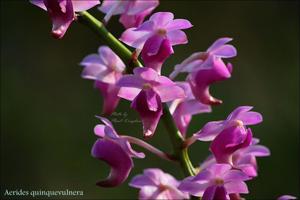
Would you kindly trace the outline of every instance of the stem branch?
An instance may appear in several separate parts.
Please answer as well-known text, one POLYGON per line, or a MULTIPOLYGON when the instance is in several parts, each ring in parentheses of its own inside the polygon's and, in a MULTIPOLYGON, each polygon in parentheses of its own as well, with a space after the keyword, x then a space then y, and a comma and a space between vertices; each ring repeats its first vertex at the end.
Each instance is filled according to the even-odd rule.
POLYGON ((131 143, 135 144, 146 149, 152 153, 163 159, 170 161, 174 161, 174 160, 171 155, 169 155, 165 153, 153 146, 148 143, 144 142, 144 141, 137 138, 125 135, 122 135, 121 137, 127 140, 131 143))

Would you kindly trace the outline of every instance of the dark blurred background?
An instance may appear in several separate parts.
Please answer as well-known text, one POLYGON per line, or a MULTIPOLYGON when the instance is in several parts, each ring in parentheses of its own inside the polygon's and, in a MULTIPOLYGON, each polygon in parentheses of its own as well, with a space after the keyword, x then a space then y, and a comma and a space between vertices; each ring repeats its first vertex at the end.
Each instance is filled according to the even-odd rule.
MULTIPOLYGON (((81 199, 137 199, 138 190, 128 187, 127 183, 135 175, 141 173, 144 168, 158 167, 181 179, 183 175, 179 167, 155 157, 148 153, 146 159, 141 160, 135 159, 135 167, 124 184, 116 188, 108 189, 96 187, 94 182, 108 175, 109 169, 106 165, 90 156, 90 149, 96 138, 93 133, 93 127, 99 122, 93 115, 100 114, 102 106, 101 96, 94 90, 92 81, 80 79, 81 68, 78 64, 87 54, 96 53, 98 47, 104 44, 90 29, 75 22, 62 40, 52 39, 50 35, 51 24, 45 12, 26 1, 2 0, 1 5, 1 200, 6 189, 13 190, 19 189, 28 190, 84 190, 84 195, 76 198, 81 199)), ((235 38, 232 43, 238 50, 238 56, 231 60, 234 66, 234 71, 231 79, 212 86, 211 91, 214 96, 223 100, 223 105, 214 108, 212 113, 195 116, 188 131, 189 135, 200 129, 207 121, 224 119, 236 107, 242 105, 253 105, 255 111, 261 112, 265 118, 263 123, 252 127, 255 137, 261 138, 261 143, 270 148, 272 156, 258 159, 259 167, 259 177, 248 183, 251 194, 244 196, 250 199, 274 199, 283 194, 291 194, 299 197, 299 6, 298 2, 254 1, 213 1, 209 2, 191 1, 162 1, 156 11, 169 11, 175 13, 175 18, 184 18, 190 20, 194 27, 186 31, 189 39, 188 45, 175 46, 175 54, 168 59, 163 69, 164 74, 169 74, 175 65, 196 51, 204 51, 217 38, 227 36, 235 38)), ((171 151, 168 135, 164 131, 163 124, 159 124, 156 134, 149 142, 166 151, 171 151)), ((197 142, 190 150, 193 162, 196 166, 207 156, 209 143, 197 142)), ((141 123, 114 123, 115 128, 127 134, 142 138, 141 123)), ((122 100, 117 111, 122 113, 127 112, 130 120, 138 119, 138 115, 129 108, 130 103, 122 100)), ((119 37, 124 28, 118 23, 118 17, 113 17, 108 26, 109 30, 119 37)), ((104 15, 94 8, 92 12, 100 20, 104 15)), ((70 199, 71 197, 59 197, 70 199)))

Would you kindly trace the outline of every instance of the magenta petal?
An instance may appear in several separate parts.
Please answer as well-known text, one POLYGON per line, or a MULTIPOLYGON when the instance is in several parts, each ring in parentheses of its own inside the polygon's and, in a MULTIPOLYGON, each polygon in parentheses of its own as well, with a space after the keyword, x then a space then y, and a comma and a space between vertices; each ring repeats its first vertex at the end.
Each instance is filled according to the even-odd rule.
POLYGON ((132 4, 129 8, 127 12, 128 15, 135 15, 140 13, 148 9, 154 10, 153 9, 158 6, 159 2, 158 0, 146 0, 148 1, 140 0, 136 0, 131 2, 132 4))
POLYGON ((250 106, 240 106, 233 111, 232 111, 226 120, 227 121, 234 120, 238 120, 242 121, 244 125, 252 125, 257 124, 261 122, 262 122, 263 118, 261 114, 257 112, 255 112, 249 111, 254 107, 250 106))
POLYGON ((235 57, 237 55, 237 51, 235 47, 231 45, 224 45, 215 50, 213 52, 214 55, 222 58, 228 58, 235 57))
POLYGON ((233 126, 223 130, 213 141, 210 146, 210 150, 214 155, 218 163, 231 163, 231 156, 236 150, 249 146, 251 142, 252 136, 251 130, 249 128, 246 132, 243 127, 237 126, 233 126))
POLYGON ((107 115, 109 115, 114 111, 118 104, 120 99, 118 96, 118 95, 120 88, 116 86, 113 84, 109 84, 98 81, 95 82, 95 87, 100 91, 103 97, 103 109, 102 114, 107 115))
POLYGON ((105 125, 101 124, 99 124, 95 126, 94 131, 95 135, 96 135, 103 138, 105 135, 105 130, 104 132, 105 128, 105 125))
POLYGON ((172 21, 167 25, 166 29, 169 31, 177 30, 182 29, 187 29, 192 27, 193 26, 188 20, 182 19, 176 19, 172 21))
POLYGON ((47 10, 47 9, 45 5, 43 0, 30 0, 30 4, 31 3, 45 10, 46 12, 47 10))
POLYGON ((217 49, 227 43, 233 40, 231 39, 233 38, 223 37, 225 38, 220 38, 213 43, 207 50, 207 52, 213 51, 217 49))
POLYGON ((144 68, 135 68, 133 71, 135 75, 140 76, 143 80, 150 81, 154 81, 158 79, 159 78, 159 74, 153 69, 146 67, 142 67, 144 68))
POLYGON ((173 117, 176 125, 182 135, 183 136, 185 137, 188 126, 192 118, 192 116, 190 115, 183 115, 179 112, 181 111, 180 105, 179 105, 173 114, 173 117))
POLYGON ((199 101, 193 99, 193 100, 186 101, 182 103, 182 114, 184 115, 188 114, 192 115, 202 113, 207 113, 211 112, 211 107, 208 105, 202 104, 198 102, 199 101))
POLYGON ((128 87, 139 88, 141 89, 145 83, 145 81, 141 78, 137 76, 133 75, 125 75, 117 82, 117 86, 122 87, 128 87))
POLYGON ((149 186, 156 186, 156 183, 152 181, 154 180, 151 179, 151 177, 148 177, 144 175, 139 175, 135 176, 130 182, 129 185, 133 187, 140 188, 148 185, 149 186))
POLYGON ((209 122, 206 124, 204 126, 201 130, 194 135, 196 137, 200 140, 203 141, 212 141, 223 129, 224 125, 223 121, 211 121, 213 122, 209 122))
POLYGON ((297 197, 290 195, 283 195, 279 197, 278 196, 277 200, 290 200, 297 199, 297 197))
POLYGON ((184 192, 188 192, 190 194, 194 196, 202 196, 203 193, 206 188, 207 188, 208 184, 200 184, 196 182, 192 181, 193 177, 188 177, 181 181, 181 182, 178 188, 179 189, 184 192))
POLYGON ((156 26, 158 26, 160 28, 165 28, 165 26, 169 24, 174 18, 174 17, 173 13, 169 12, 158 12, 156 13, 155 13, 151 16, 149 20, 155 22, 156 26))
POLYGON ((145 42, 143 49, 141 50, 145 52, 143 53, 149 56, 152 56, 158 54, 158 50, 159 51, 163 41, 164 41, 164 37, 162 37, 158 35, 155 35, 151 37, 145 42))
POLYGON ((189 101, 184 101, 179 103, 176 108, 173 114, 173 117, 175 121, 176 125, 181 133, 185 136, 186 131, 190 122, 192 118, 192 115, 205 112, 210 112, 211 110, 209 106, 202 104, 195 100, 187 100, 189 101))
POLYGON ((131 101, 140 93, 141 89, 137 88, 129 87, 121 87, 118 94, 119 97, 126 99, 130 101, 131 101))
POLYGON ((243 172, 250 177, 256 177, 257 175, 257 171, 256 167, 251 164, 243 164, 241 165, 235 166, 243 172))
POLYGON ((168 39, 162 39, 162 37, 160 36, 154 35, 156 36, 153 36, 147 40, 142 50, 141 55, 142 58, 145 64, 145 67, 148 67, 153 69, 160 73, 161 69, 161 67, 166 59, 172 54, 173 54, 173 49, 168 39), (153 45, 157 45, 157 48, 155 52, 154 54, 152 49, 151 49, 153 45), (160 45, 158 47, 156 40, 158 40, 160 41, 160 45))
POLYGON ((53 26, 52 27, 52 36, 58 39, 62 38, 70 25, 74 19, 74 12, 72 2, 71 0, 54 1, 52 0, 44 0, 44 3, 47 8, 48 13, 52 21, 53 26))
POLYGON ((261 114, 257 112, 247 112, 245 113, 244 113, 239 116, 239 120, 241 120, 244 124, 245 125, 254 125, 262 122, 263 120, 263 118, 261 114))
POLYGON ((111 171, 108 177, 104 180, 97 182, 97 185, 103 187, 114 187, 119 185, 125 181, 129 174, 133 166, 133 164, 132 160, 126 152, 115 142, 111 140, 103 139, 98 139, 93 146, 92 151, 92 156, 107 163, 111 168, 111 171))
POLYGON ((196 99, 197 99, 202 103, 210 105, 217 105, 222 103, 222 101, 215 98, 210 95, 209 88, 210 85, 219 81, 224 80, 230 77, 230 73, 228 69, 221 59, 214 59, 212 62, 213 67, 212 65, 210 68, 203 68, 191 73, 188 78, 192 91, 196 99))
POLYGON ((183 31, 179 30, 173 30, 175 31, 171 31, 167 33, 167 37, 171 44, 174 45, 183 44, 187 44, 188 42, 187 36, 186 35, 183 31))
POLYGON ((261 157, 268 156, 270 155, 270 151, 267 147, 260 145, 252 145, 250 146, 246 149, 244 153, 250 154, 254 156, 261 157))
POLYGON ((147 16, 151 13, 153 9, 151 8, 150 8, 138 14, 133 15, 123 14, 121 16, 119 20, 123 25, 126 29, 134 27, 139 27, 141 25, 145 18, 147 16))
POLYGON ((72 0, 73 7, 75 12, 79 12, 87 10, 101 3, 100 2, 99 0, 83 0, 85 1, 79 0, 72 0))
POLYGON ((224 184, 224 186, 228 194, 237 193, 248 193, 248 189, 246 183, 245 183, 242 181, 237 180, 235 181, 231 181, 224 184))
POLYGON ((143 129, 144 137, 151 137, 154 133, 158 124, 160 118, 162 114, 162 108, 161 101, 158 95, 156 95, 156 99, 158 107, 157 107, 156 111, 151 111, 148 107, 147 96, 146 91, 142 90, 139 94, 133 101, 131 105, 132 108, 136 110, 139 114, 142 120, 143 125, 143 129))
POLYGON ((205 191, 203 195, 202 200, 227 200, 226 195, 226 191, 224 187, 222 186, 218 186, 214 185, 209 187, 205 190, 205 191))
POLYGON ((254 107, 251 106, 240 106, 238 107, 231 112, 227 118, 227 121, 231 120, 235 120, 239 118, 240 115, 249 111, 254 107))
POLYGON ((127 44, 128 45, 135 48, 142 49, 144 44, 149 37, 150 37, 152 33, 148 31, 136 31, 135 28, 129 28, 121 35, 120 40, 127 44))
POLYGON ((157 111, 157 110, 159 106, 157 100, 157 95, 154 91, 150 89, 151 90, 147 90, 145 91, 147 100, 147 104, 150 111, 157 111))
POLYGON ((104 0, 101 5, 98 9, 102 12, 107 14, 108 13, 112 14, 110 15, 115 15, 120 14, 124 12, 125 12, 125 6, 123 5, 126 5, 127 3, 124 4, 124 2, 123 3, 119 3, 121 2, 117 0, 104 0))
POLYGON ((249 178, 250 177, 246 175, 246 174, 239 170, 231 170, 227 172, 223 177, 223 178, 226 182, 235 181, 243 181, 251 179, 249 178))
POLYGON ((171 101, 177 99, 184 98, 185 96, 184 90, 180 87, 174 84, 175 85, 160 85, 155 87, 154 89, 156 92, 160 97, 162 102, 166 102, 171 101))
POLYGON ((139 193, 139 199, 142 200, 149 200, 156 199, 157 197, 161 192, 157 187, 149 186, 144 186, 146 187, 142 187, 139 193))

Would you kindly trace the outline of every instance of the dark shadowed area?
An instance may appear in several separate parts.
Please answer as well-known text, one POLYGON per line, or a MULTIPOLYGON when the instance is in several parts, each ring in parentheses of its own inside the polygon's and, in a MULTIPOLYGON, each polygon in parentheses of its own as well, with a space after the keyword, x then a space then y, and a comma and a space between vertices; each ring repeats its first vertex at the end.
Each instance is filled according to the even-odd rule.
MULTIPOLYGON (((70 197, 66 199, 136 199, 139 191, 128 186, 128 181, 135 175, 141 173, 144 168, 158 167, 180 179, 184 178, 180 167, 155 157, 146 151, 146 159, 135 159, 135 167, 124 184, 115 188, 100 188, 95 185, 96 181, 106 177, 109 172, 108 166, 90 156, 90 149, 96 139, 92 129, 99 121, 94 116, 101 113, 102 98, 94 88, 92 81, 82 79, 80 75, 82 68, 77 64, 87 55, 96 52, 99 45, 104 45, 103 41, 85 26, 75 22, 62 40, 56 40, 50 37, 51 25, 46 12, 32 5, 28 1, 2 0, 1 5, 1 199, 9 199, 9 196, 3 196, 6 190, 79 190, 84 192, 84 196, 70 197)), ((176 64, 181 62, 194 52, 206 50, 217 38, 227 36, 235 38, 232 43, 238 50, 238 56, 230 60, 234 67, 232 78, 212 86, 211 91, 214 96, 223 100, 223 104, 214 108, 212 113, 195 116, 188 131, 189 135, 200 129, 207 121, 224 119, 236 107, 242 105, 253 105, 255 111, 263 113, 264 122, 252 128, 254 136, 260 139, 262 144, 270 148, 272 156, 264 158, 258 158, 259 176, 248 184, 251 194, 244 197, 251 199, 274 199, 283 194, 291 194, 299 197, 299 4, 295 2, 255 1, 213 1, 209 2, 195 1, 162 1, 156 11, 169 11, 174 13, 176 18, 184 18, 190 20, 194 27, 186 31, 189 39, 189 44, 174 47, 176 53, 168 59, 163 68, 163 74, 168 75, 176 64)), ((115 128, 123 133, 142 138, 142 127, 140 123, 124 123, 121 116, 113 116, 115 128)), ((171 152, 171 143, 161 122, 155 135, 149 142, 167 152, 171 152)), ((193 163, 197 166, 209 154, 207 142, 197 142, 190 150, 193 163)), ((129 108, 130 102, 123 100, 118 107, 117 112, 128 114, 127 119, 133 121, 138 118, 138 114, 129 108)), ((118 22, 118 17, 113 17, 107 28, 118 37, 124 29, 118 22)), ((94 8, 92 12, 99 20, 104 16, 94 8)), ((14 199, 30 197, 14 196, 14 199)))

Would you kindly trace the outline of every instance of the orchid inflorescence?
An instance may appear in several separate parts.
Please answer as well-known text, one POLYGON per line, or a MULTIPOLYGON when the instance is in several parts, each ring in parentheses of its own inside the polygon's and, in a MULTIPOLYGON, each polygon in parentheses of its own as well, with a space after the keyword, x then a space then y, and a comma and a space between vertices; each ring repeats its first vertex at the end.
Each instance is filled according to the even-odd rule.
MULTIPOLYGON (((187 19, 174 19, 174 14, 170 12, 158 12, 151 15, 148 20, 144 21, 159 4, 159 0, 104 0, 98 10, 106 14, 102 24, 85 11, 101 3, 97 0, 31 0, 32 3, 47 11, 52 21, 52 35, 56 38, 62 38, 73 21, 81 18, 102 37, 107 37, 102 33, 109 33, 104 26, 113 15, 121 15, 119 21, 126 29, 118 40, 111 36, 114 41, 106 38, 108 46, 99 46, 98 53, 86 56, 79 65, 83 66, 82 78, 94 80, 94 86, 101 92, 104 102, 102 116, 96 116, 102 123, 95 126, 94 131, 95 135, 99 137, 92 147, 92 156, 107 163, 111 168, 109 176, 104 180, 97 181, 97 185, 101 187, 114 187, 123 183, 127 178, 134 165, 133 158, 144 159, 145 153, 133 151, 132 144, 138 145, 153 153, 163 159, 173 162, 179 162, 186 176, 183 180, 179 180, 157 168, 145 169, 142 175, 135 176, 128 184, 132 187, 140 189, 139 199, 188 199, 192 197, 200 197, 204 200, 242 199, 240 195, 249 193, 246 182, 254 179, 258 174, 257 157, 270 156, 269 148, 259 144, 259 139, 254 138, 250 126, 261 123, 263 119, 260 113, 252 111, 252 106, 240 106, 233 110, 225 120, 208 122, 198 131, 191 136, 187 138, 187 130, 193 115, 212 112, 212 106, 222 104, 222 100, 216 98, 211 95, 209 89, 211 84, 231 78, 233 67, 231 63, 225 63, 223 59, 232 58, 238 54, 235 47, 229 43, 233 39, 228 37, 218 38, 206 51, 194 53, 181 63, 175 66, 169 77, 162 75, 162 67, 165 62, 174 52, 173 46, 188 43, 187 36, 183 30, 191 28, 192 24, 187 19), (161 119, 165 124, 174 148, 174 154, 169 154, 159 150, 142 139, 117 133, 112 124, 105 116, 111 115, 117 107, 120 99, 131 101, 131 108, 137 111, 141 119, 143 127, 143 139, 149 139, 155 134, 157 126, 161 119), (187 148, 197 141, 211 142, 209 148, 211 155, 195 169, 188 157, 187 148), (180 72, 187 74, 185 81, 173 81, 180 72), (133 53, 128 56, 129 51, 120 41, 135 49, 133 53), (139 54, 144 65, 131 65, 138 62, 139 54), (127 73, 132 66, 132 74, 127 73), (117 54, 123 52, 122 56, 117 54)), ((296 197, 284 195, 278 199, 295 199, 296 197)))

